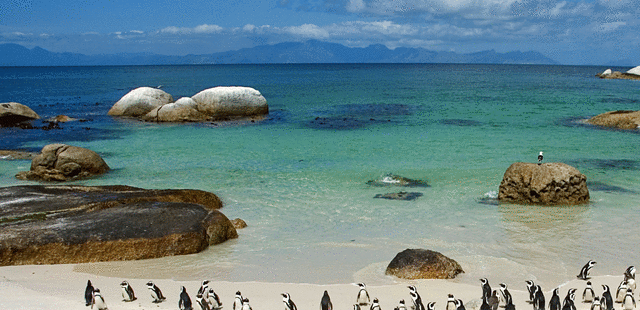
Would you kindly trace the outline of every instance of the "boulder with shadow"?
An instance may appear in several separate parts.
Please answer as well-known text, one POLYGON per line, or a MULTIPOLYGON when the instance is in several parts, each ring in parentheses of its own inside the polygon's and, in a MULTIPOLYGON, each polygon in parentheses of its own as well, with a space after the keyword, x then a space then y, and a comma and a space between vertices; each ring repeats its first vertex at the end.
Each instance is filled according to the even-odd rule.
POLYGON ((395 276, 400 278, 413 280, 416 279, 452 279, 464 271, 458 262, 438 252, 425 249, 406 249, 396 255, 386 268, 385 274, 395 276))
POLYGON ((9 102, 5 103, 0 103, 0 127, 19 127, 24 125, 24 124, 36 119, 40 119, 40 116, 30 108, 25 105, 15 102, 9 102))
POLYGON ((15 175, 17 179, 24 180, 49 181, 67 181, 87 178, 103 174, 110 170, 109 166, 105 162, 96 152, 84 148, 62 144, 49 144, 44 147, 39 154, 34 157, 31 163, 31 167, 29 171, 22 171, 15 175))

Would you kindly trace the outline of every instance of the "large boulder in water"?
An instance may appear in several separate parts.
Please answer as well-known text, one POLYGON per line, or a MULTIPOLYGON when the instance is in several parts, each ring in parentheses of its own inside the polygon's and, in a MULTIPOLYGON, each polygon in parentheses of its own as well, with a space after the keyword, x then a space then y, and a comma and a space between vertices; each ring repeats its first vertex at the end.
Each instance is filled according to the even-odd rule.
POLYGON ((197 103, 191 98, 187 97, 183 97, 175 102, 166 104, 158 107, 146 114, 143 119, 148 121, 165 122, 194 122, 207 120, 208 116, 198 111, 197 103))
POLYGON ((231 117, 245 117, 265 115, 269 113, 267 102, 260 92, 250 87, 243 87, 236 86, 232 87, 216 87, 204 90, 191 97, 197 104, 197 110, 207 115, 213 119, 223 119, 231 117))
POLYGON ((438 252, 424 249, 406 249, 395 256, 386 269, 385 274, 394 276, 405 279, 453 279, 460 273, 464 273, 462 267, 454 260, 449 258, 438 252))
POLYGON ((59 264, 146 259, 200 252, 208 247, 238 236, 233 225, 226 216, 217 210, 223 206, 220 200, 215 194, 198 190, 149 190, 126 186, 14 186, 0 188, 0 266, 34 264, 59 264))
POLYGON ((40 116, 30 108, 22 104, 15 102, 10 102, 6 103, 0 103, 0 127, 13 127, 18 126, 22 123, 37 119, 40 119, 40 116))
POLYGON ((640 111, 622 110, 616 111, 611 111, 592 117, 585 122, 595 125, 620 129, 637 129, 640 125, 640 111))
POLYGON ((106 173, 110 168, 98 154, 93 151, 83 148, 62 144, 50 144, 45 146, 37 156, 32 161, 30 171, 19 172, 15 177, 22 180, 57 181, 65 181, 85 178, 106 173))
POLYGON ((157 88, 145 87, 139 87, 129 92, 113 105, 107 114, 114 116, 126 116, 139 117, 145 115, 155 108, 173 102, 173 97, 169 94, 157 88))
POLYGON ((546 163, 542 164, 526 163, 519 162, 511 165, 504 174, 503 179, 499 187, 498 200, 502 202, 544 205, 570 205, 587 203, 590 197, 586 182, 587 178, 574 167, 561 163, 546 163))

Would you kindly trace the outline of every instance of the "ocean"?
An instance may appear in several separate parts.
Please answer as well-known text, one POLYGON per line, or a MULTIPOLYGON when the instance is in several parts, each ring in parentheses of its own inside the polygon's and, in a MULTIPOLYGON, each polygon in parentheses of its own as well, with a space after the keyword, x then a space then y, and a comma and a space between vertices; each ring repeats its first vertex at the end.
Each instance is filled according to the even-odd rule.
MULTIPOLYGON (((82 270, 121 277, 195 279, 331 284, 363 281, 369 284, 389 284, 400 280, 384 275, 385 268, 397 253, 409 247, 436 250, 458 261, 466 272, 454 280, 477 284, 480 277, 524 287, 524 280, 533 279, 547 288, 575 278, 583 264, 592 259, 598 262, 591 275, 621 275, 627 266, 640 263, 640 186, 639 131, 604 130, 583 124, 582 120, 610 110, 638 110, 640 101, 640 83, 626 80, 600 80, 594 76, 606 67, 442 64, 287 64, 273 65, 128 66, 116 67, 0 67, 0 102, 21 102, 46 118, 64 114, 84 121, 62 124, 60 130, 33 130, 0 128, 0 149, 39 150, 48 143, 66 143, 97 151, 113 170, 106 175, 72 184, 95 185, 121 184, 146 188, 191 188, 214 192, 224 201, 223 213, 231 219, 242 218, 250 226, 239 231, 239 238, 210 248, 198 254, 139 261, 81 264, 82 270), (207 123, 159 124, 106 116, 111 106, 130 90, 142 86, 160 87, 178 100, 212 86, 250 86, 260 91, 268 101, 270 113, 264 121, 243 124, 207 123), (563 162, 575 167, 587 176, 591 199, 589 205, 548 207, 499 204, 494 201, 504 172, 514 162, 536 162, 539 151, 544 151, 546 162, 563 162), (367 181, 380 179, 389 173, 429 182, 430 187, 408 188, 370 186, 367 181), (375 195, 401 191, 423 194, 413 201, 375 199, 375 195)), ((14 179, 16 172, 29 169, 30 161, 0 160, 0 187, 39 183, 14 179)))

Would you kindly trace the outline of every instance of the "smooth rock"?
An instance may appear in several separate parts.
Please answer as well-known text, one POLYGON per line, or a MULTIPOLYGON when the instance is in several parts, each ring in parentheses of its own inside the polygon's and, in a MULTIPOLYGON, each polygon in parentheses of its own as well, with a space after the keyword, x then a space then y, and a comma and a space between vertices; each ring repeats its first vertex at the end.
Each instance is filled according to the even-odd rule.
POLYGON ((421 180, 412 179, 393 174, 387 174, 379 179, 375 180, 371 180, 366 183, 369 185, 381 187, 393 186, 408 187, 429 187, 427 181, 421 180))
POLYGON ((78 121, 79 119, 74 118, 64 115, 58 115, 55 117, 53 117, 46 120, 48 122, 58 122, 63 123, 75 121, 78 121))
POLYGON ((387 267, 385 274, 394 276, 405 279, 453 279, 459 274, 464 272, 460 264, 438 252, 424 249, 406 249, 396 255, 387 267))
POLYGON ((640 111, 619 110, 617 111, 610 111, 593 117, 587 120, 586 122, 593 125, 616 128, 621 129, 637 129, 640 125, 640 111))
POLYGON ((139 87, 129 92, 113 105, 108 112, 108 115, 117 116, 125 116, 140 117, 145 115, 155 108, 173 102, 173 97, 169 94, 157 88, 145 87, 139 87))
POLYGON ((231 221, 234 227, 234 228, 238 229, 242 229, 247 227, 248 226, 246 222, 243 220, 239 218, 235 218, 237 219, 231 220, 231 221))
POLYGON ((208 116, 198 111, 197 103, 191 97, 182 97, 175 102, 166 104, 158 107, 152 110, 142 118, 143 120, 161 122, 194 122, 207 120, 208 116))
POLYGON ((604 76, 613 74, 612 73, 612 70, 610 69, 606 69, 605 71, 600 74, 600 75, 604 76))
POLYGON ((608 71, 606 71, 600 74, 596 74, 596 76, 602 79, 619 79, 636 80, 640 80, 640 75, 626 72, 615 71, 611 72, 608 74, 603 74, 608 71))
POLYGON ((15 102, 8 102, 6 103, 0 103, 0 127, 18 127, 22 123, 37 119, 40 119, 40 116, 30 108, 22 104, 15 102))
POLYGON ((587 178, 574 167, 561 163, 546 163, 540 164, 519 162, 511 165, 504 174, 503 179, 499 187, 498 200, 504 202, 526 204, 549 205, 568 205, 583 204, 589 202, 589 191, 586 184, 587 178))
POLYGON ((407 201, 414 200, 422 196, 423 196, 423 194, 419 192, 408 192, 400 191, 402 192, 394 193, 378 194, 373 198, 379 198, 391 200, 403 200, 407 201))
POLYGON ((631 74, 640 76, 640 66, 636 66, 638 67, 635 67, 631 69, 626 72, 627 74, 631 74))
POLYGON ((223 206, 220 199, 212 193, 196 190, 148 190, 126 186, 19 186, 0 188, 0 265, 57 264, 145 259, 167 256, 197 253, 211 245, 220 243, 231 238, 237 238, 237 232, 226 216, 216 210, 223 206))
POLYGON ((216 87, 204 90, 191 97, 197 104, 197 110, 213 119, 232 117, 244 117, 264 115, 269 113, 267 102, 260 92, 250 87, 243 87, 236 86, 232 87, 216 87))
POLYGON ((44 147, 41 151, 32 161, 30 171, 19 172, 15 177, 22 180, 55 181, 65 181, 86 178, 106 173, 110 168, 98 154, 93 151, 83 148, 62 144, 51 144, 44 147))

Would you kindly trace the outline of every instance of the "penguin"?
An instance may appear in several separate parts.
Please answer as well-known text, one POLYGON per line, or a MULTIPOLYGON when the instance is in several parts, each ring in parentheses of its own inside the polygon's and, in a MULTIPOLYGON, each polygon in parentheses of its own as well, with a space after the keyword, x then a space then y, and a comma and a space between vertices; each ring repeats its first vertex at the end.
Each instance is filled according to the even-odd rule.
POLYGON ((108 309, 105 301, 101 294, 99 289, 95 288, 93 292, 92 302, 91 305, 91 309, 94 309, 94 305, 97 310, 106 310, 108 309))
POLYGON ((491 310, 491 308, 489 304, 488 303, 488 298, 483 297, 482 299, 482 303, 480 309, 481 310, 491 310))
POLYGON ((636 305, 636 303, 633 294, 633 290, 629 288, 626 293, 622 303, 622 306, 623 310, 631 310, 635 309, 636 305))
POLYGON ((399 303, 398 307, 395 308, 398 310, 407 310, 404 299, 403 299, 399 301, 399 303))
POLYGON ((381 308, 379 304, 379 300, 376 298, 374 298, 373 302, 370 308, 370 310, 381 310, 381 308))
POLYGON ((456 304, 456 310, 466 310, 466 309, 461 299, 457 299, 455 300, 456 304))
POLYGON ((208 280, 204 280, 203 282, 202 280, 201 286, 198 291, 196 295, 200 295, 204 296, 208 291, 208 285, 210 281, 208 280))
POLYGON ((602 285, 604 292, 603 290, 601 301, 601 306, 603 310, 613 310, 613 299, 608 285, 602 285))
POLYGON ((513 304, 513 300, 510 298, 506 301, 505 310, 515 310, 515 305, 513 304))
POLYGON ((245 297, 244 297, 242 301, 242 310, 252 310, 252 309, 249 303, 249 299, 245 297))
POLYGON ((297 310, 297 306, 295 304, 291 299, 289 293, 282 293, 284 306, 285 306, 285 310, 297 310))
POLYGON ((413 309, 416 310, 425 310, 425 307, 423 303, 422 302, 420 295, 419 295, 415 286, 412 285, 407 287, 410 289, 410 295, 412 299, 413 303, 413 309))
POLYGON ((570 288, 563 302, 562 309, 563 310, 576 310, 576 307, 574 302, 575 300, 575 293, 576 289, 572 288, 570 288))
POLYGON ((435 310, 435 306, 436 302, 429 302, 427 305, 427 310, 435 310))
POLYGON ((591 260, 589 260, 582 268, 577 276, 577 278, 584 280, 586 280, 590 279, 589 274, 590 271, 596 263, 595 261, 591 260))
POLYGON ((628 289, 627 284, 625 280, 623 280, 619 285, 617 289, 616 294, 615 302, 618 303, 622 303, 624 298, 625 298, 627 290, 628 289))
POLYGON ((135 294, 132 288, 129 283, 126 280, 120 283, 122 290, 123 301, 128 302, 130 302, 136 300, 135 294))
POLYGON ((543 152, 541 152, 543 151, 539 152, 538 159, 538 164, 540 165, 542 163, 543 159, 543 152))
POLYGON ((635 278, 635 274, 636 270, 634 266, 630 266, 625 270, 624 277, 627 282, 627 287, 633 291, 631 292, 635 292, 636 284, 635 278))
POLYGON ((499 305, 499 294, 497 290, 493 290, 492 293, 487 302, 492 310, 497 310, 499 305))
POLYGON ((88 280, 87 285, 85 291, 85 302, 86 302, 85 306, 89 306, 92 304, 94 288, 90 280, 88 280))
POLYGON ((533 303, 534 296, 535 290, 535 285, 534 281, 530 280, 525 281, 525 282, 527 286, 527 289, 529 293, 529 300, 526 302, 530 303, 533 303))
POLYGON ((562 306, 560 302, 559 292, 559 288, 555 288, 552 293, 552 296, 549 302, 549 310, 561 310, 562 306))
POLYGON ((368 305, 370 301, 370 298, 368 293, 366 289, 366 285, 363 283, 359 283, 355 284, 359 287, 360 287, 360 289, 357 295, 357 304, 361 305, 368 305))
POLYGON ((166 299, 163 295, 160 289, 155 284, 150 281, 146 284, 149 290, 154 303, 159 303, 165 300, 166 299))
POLYGON ((214 310, 220 309, 222 308, 222 304, 220 300, 218 295, 215 292, 213 288, 209 288, 208 292, 207 293, 206 299, 211 309, 214 310))
POLYGON ((457 307, 456 304, 455 300, 454 295, 450 294, 448 294, 448 298, 446 306, 446 310, 456 310, 457 307))
POLYGON ((536 285, 534 298, 533 303, 533 309, 536 310, 545 310, 546 305, 545 298, 540 285, 536 285))
MULTIPOLYGON (((333 310, 333 306, 332 305, 331 300, 327 291, 325 290, 321 299, 320 308, 320 310, 333 310)), ((242 309, 245 310, 247 309, 242 309)))
POLYGON ((505 283, 501 283, 499 284, 500 288, 499 287, 501 294, 502 302, 505 306, 506 308, 507 303, 508 305, 510 300, 512 304, 512 297, 509 291, 508 290, 507 286, 505 283))
POLYGON ((595 298, 595 293, 592 287, 592 283, 589 281, 587 281, 587 283, 586 287, 583 292, 582 299, 584 303, 589 303, 593 302, 594 296, 595 298))
POLYGON ((489 283, 488 279, 484 278, 480 279, 483 293, 482 298, 487 300, 491 297, 492 293, 492 290, 489 284, 489 283))
POLYGON ((600 302, 599 297, 595 296, 593 299, 592 304, 590 310, 602 310, 602 306, 600 302))
POLYGON ((211 308, 207 300, 206 296, 201 294, 197 294, 196 297, 196 302, 200 308, 202 310, 211 310, 211 308))
POLYGON ((181 291, 179 299, 179 309, 182 310, 193 310, 192 303, 192 302, 184 286, 181 286, 181 291))
POLYGON ((235 294, 233 306, 233 310, 242 310, 242 306, 243 298, 240 291, 237 291, 235 294))

